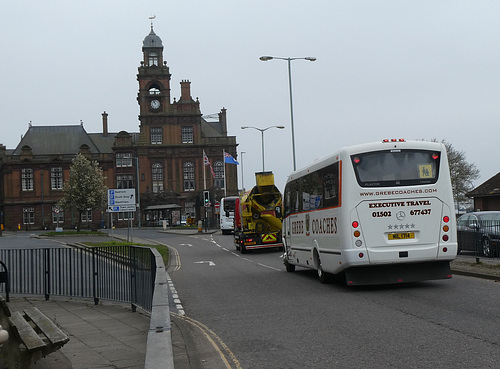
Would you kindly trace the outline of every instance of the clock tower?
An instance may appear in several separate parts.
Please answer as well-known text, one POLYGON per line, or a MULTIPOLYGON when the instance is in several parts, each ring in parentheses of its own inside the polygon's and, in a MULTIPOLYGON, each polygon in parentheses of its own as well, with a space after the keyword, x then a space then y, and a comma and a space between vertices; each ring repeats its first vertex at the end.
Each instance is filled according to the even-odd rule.
POLYGON ((142 48, 143 54, 143 59, 138 70, 137 79, 139 83, 139 90, 137 99, 140 109, 139 119, 141 123, 141 135, 140 139, 147 142, 150 141, 147 136, 151 126, 161 124, 165 117, 172 114, 172 106, 170 100, 170 80, 171 76, 167 62, 163 60, 163 47, 161 38, 156 35, 151 24, 151 31, 144 39, 142 48))

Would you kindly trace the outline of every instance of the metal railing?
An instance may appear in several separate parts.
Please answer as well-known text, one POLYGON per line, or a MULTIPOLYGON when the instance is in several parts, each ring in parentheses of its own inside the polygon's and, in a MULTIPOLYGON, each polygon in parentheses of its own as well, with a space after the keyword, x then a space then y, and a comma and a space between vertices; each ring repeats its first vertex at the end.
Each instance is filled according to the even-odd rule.
POLYGON ((155 281, 156 265, 155 257, 149 248, 133 246, 107 246, 109 247, 76 248, 0 249, 0 259, 5 265, 8 271, 8 284, 0 285, 0 291, 4 293, 8 289, 15 294, 25 294, 44 295, 47 300, 53 295, 86 298, 92 298, 97 306, 100 299, 124 302, 130 302, 134 311, 138 307, 151 313, 155 281))

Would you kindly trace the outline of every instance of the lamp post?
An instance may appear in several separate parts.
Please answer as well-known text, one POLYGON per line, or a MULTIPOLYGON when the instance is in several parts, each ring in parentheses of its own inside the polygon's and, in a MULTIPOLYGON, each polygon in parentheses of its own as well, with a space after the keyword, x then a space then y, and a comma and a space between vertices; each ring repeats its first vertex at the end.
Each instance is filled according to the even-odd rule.
POLYGON ((136 164, 136 168, 137 188, 137 194, 138 222, 138 228, 141 228, 141 217, 140 198, 140 187, 139 168, 139 158, 137 157, 133 157, 134 160, 135 158, 136 164))
POLYGON ((274 128, 283 129, 286 127, 282 126, 278 126, 275 125, 264 128, 259 128, 251 126, 242 126, 241 129, 247 129, 249 128, 257 130, 261 132, 261 137, 262 155, 262 169, 263 173, 265 171, 264 158, 264 132, 269 129, 274 128))
POLYGON ((300 57, 292 58, 290 57, 286 58, 282 57, 266 56, 261 56, 259 59, 262 61, 267 61, 275 59, 282 60, 286 60, 288 64, 288 69, 289 89, 290 107, 291 123, 292 143, 293 165, 293 170, 296 171, 296 162, 295 147, 294 128, 293 107, 292 90, 291 67, 291 61, 296 60, 306 60, 311 62, 316 61, 316 57, 300 57))
POLYGON ((243 154, 247 153, 244 151, 240 152, 241 156, 240 154, 241 168, 242 184, 242 189, 243 193, 245 191, 244 182, 244 177, 243 160, 243 154))

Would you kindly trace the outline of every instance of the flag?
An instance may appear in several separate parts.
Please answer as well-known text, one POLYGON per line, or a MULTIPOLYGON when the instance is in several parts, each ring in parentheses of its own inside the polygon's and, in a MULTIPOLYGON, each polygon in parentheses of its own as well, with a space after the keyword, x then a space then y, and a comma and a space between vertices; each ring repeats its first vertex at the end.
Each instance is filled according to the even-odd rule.
POLYGON ((203 152, 204 160, 204 164, 205 166, 209 166, 211 172, 213 177, 215 178, 216 176, 214 171, 209 160, 204 151, 203 152))
POLYGON ((230 164, 234 164, 239 165, 238 161, 235 160, 229 153, 225 152, 224 155, 224 162, 230 164))

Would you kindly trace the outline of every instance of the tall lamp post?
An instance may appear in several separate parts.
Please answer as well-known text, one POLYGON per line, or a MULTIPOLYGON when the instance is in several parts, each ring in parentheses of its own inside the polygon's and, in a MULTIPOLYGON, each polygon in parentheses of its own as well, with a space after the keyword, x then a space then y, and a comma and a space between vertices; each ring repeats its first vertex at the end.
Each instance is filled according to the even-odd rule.
POLYGON ((251 126, 242 126, 241 129, 247 129, 249 128, 257 130, 261 132, 261 137, 262 155, 262 169, 263 173, 265 171, 264 156, 264 132, 269 129, 274 128, 283 129, 286 127, 282 126, 278 126, 275 125, 264 128, 259 128, 251 126))
POLYGON ((292 90, 291 67, 291 61, 296 60, 306 60, 312 62, 318 60, 314 57, 300 57, 292 58, 290 57, 286 58, 282 57, 266 56, 261 56, 259 59, 262 61, 267 61, 275 59, 282 60, 286 60, 288 64, 288 69, 289 89, 290 107, 291 123, 292 143, 293 165, 293 170, 296 171, 296 162, 295 147, 294 128, 293 107, 292 90))
POLYGON ((241 169, 242 183, 242 189, 243 193, 245 191, 244 182, 244 177, 243 160, 243 154, 247 153, 245 151, 241 151, 240 154, 241 169))
POLYGON ((140 198, 140 189, 139 166, 139 158, 137 157, 133 157, 134 160, 135 158, 136 164, 136 171, 137 185, 136 183, 137 191, 137 199, 138 221, 138 228, 141 228, 141 217, 140 198))

